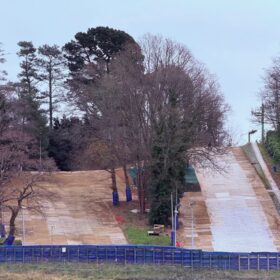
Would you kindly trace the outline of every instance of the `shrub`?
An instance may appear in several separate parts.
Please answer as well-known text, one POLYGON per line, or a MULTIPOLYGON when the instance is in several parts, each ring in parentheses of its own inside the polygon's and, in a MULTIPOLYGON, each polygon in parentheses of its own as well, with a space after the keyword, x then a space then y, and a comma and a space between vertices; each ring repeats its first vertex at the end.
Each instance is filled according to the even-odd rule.
POLYGON ((14 240, 13 245, 16 245, 21 246, 22 245, 22 241, 20 240, 16 240, 18 239, 14 240))
POLYGON ((267 135, 266 143, 265 143, 269 154, 271 155, 276 162, 280 162, 280 140, 279 136, 276 132, 270 131, 267 135))

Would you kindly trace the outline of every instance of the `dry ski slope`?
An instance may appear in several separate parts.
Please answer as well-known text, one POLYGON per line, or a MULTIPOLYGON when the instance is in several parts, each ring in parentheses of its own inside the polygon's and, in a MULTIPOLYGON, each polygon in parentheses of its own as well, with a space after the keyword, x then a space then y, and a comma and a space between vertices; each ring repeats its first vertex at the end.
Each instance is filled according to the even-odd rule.
POLYGON ((278 229, 279 218, 274 205, 269 195, 262 182, 257 175, 254 168, 245 156, 241 148, 232 148, 227 155, 217 157, 217 161, 225 167, 227 172, 223 174, 209 170, 196 170, 201 186, 203 195, 205 199, 208 213, 210 218, 212 237, 212 246, 214 250, 219 251, 247 252, 254 251, 275 251, 279 250, 278 229))
MULTIPOLYGON (((24 210, 24 215, 26 236, 24 244, 121 244, 126 244, 127 242, 123 233, 115 219, 112 206, 112 192, 110 186, 110 174, 105 171, 81 171, 77 172, 56 172, 52 174, 49 180, 44 186, 56 194, 55 198, 42 201, 44 208, 45 216, 44 216, 24 210)), ((124 184, 120 178, 117 178, 120 200, 124 201, 125 197, 124 190, 124 184)), ((22 226, 21 215, 17 220, 18 236, 22 235, 22 226)))

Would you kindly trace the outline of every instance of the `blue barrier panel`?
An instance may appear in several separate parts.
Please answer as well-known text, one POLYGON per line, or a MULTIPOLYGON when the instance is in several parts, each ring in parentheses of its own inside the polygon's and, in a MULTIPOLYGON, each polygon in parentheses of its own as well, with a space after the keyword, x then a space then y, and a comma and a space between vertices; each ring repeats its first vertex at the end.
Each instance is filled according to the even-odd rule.
POLYGON ((41 246, 0 246, 0 262, 18 263, 19 262, 97 262, 95 263, 111 262, 123 264, 129 263, 133 264, 176 265, 181 265, 185 267, 196 268, 224 269, 239 270, 275 270, 279 269, 279 261, 280 253, 264 252, 241 253, 221 252, 207 252, 199 250, 191 250, 169 246, 155 246, 133 245, 68 245, 62 246, 54 245, 43 245, 41 246))
POLYGON ((126 186, 126 191, 125 189, 126 195, 126 201, 128 202, 132 201, 132 192, 130 186, 126 186))

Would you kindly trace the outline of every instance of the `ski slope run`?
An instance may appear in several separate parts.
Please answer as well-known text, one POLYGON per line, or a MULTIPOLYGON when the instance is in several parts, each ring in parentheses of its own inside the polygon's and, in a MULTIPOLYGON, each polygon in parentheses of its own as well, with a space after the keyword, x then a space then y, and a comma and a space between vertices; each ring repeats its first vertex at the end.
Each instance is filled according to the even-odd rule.
POLYGON ((267 191, 255 171, 253 166, 245 156, 241 148, 231 148, 228 153, 217 157, 217 162, 222 166, 224 166, 225 172, 221 173, 208 169, 197 169, 196 171, 202 190, 203 195, 207 206, 207 210, 210 217, 212 237, 212 246, 215 251, 250 252, 255 251, 268 251, 270 252, 277 251, 276 240, 266 209, 267 207, 271 210, 276 211, 272 201, 267 191))

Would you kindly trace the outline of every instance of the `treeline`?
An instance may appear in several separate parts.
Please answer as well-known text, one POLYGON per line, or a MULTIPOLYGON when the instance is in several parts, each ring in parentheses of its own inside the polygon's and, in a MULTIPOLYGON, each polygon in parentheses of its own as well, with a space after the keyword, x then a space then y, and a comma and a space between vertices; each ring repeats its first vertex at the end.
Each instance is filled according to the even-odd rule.
MULTIPOLYGON (((167 224, 170 216, 170 192, 183 194, 185 169, 187 164, 214 164, 211 157, 229 140, 224 125, 228 106, 224 101, 215 78, 208 73, 204 66, 195 59, 186 47, 174 41, 157 36, 149 35, 144 36, 141 42, 136 42, 128 33, 106 27, 98 27, 77 33, 73 39, 62 47, 45 45, 36 49, 30 41, 19 42, 20 73, 16 82, 3 82, 0 95, 0 150, 5 151, 21 151, 27 158, 14 164, 14 168, 29 170, 42 170, 56 168, 63 170, 104 169, 111 173, 112 181, 112 191, 117 195, 115 168, 123 167, 128 189, 127 167, 134 166, 137 171, 136 185, 137 185, 140 211, 144 213, 147 201, 150 205, 150 222, 167 224), (66 111, 70 117, 61 116, 61 111, 66 111), (24 148, 9 148, 16 143, 24 148)), ((1 153, 2 162, 9 162, 8 158, 1 153)), ((5 79, 4 72, 1 80, 5 79)))
POLYGON ((280 56, 276 56, 278 57, 273 58, 272 63, 264 72, 263 79, 263 84, 261 89, 259 93, 259 97, 261 98, 261 105, 257 108, 252 111, 252 121, 261 125, 262 142, 265 144, 267 150, 271 156, 275 161, 279 163, 280 159, 280 56))

